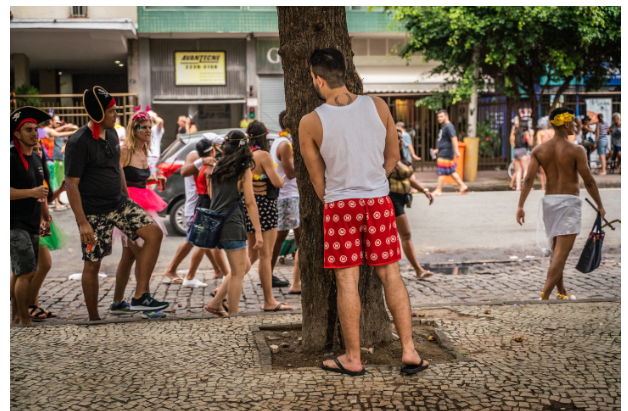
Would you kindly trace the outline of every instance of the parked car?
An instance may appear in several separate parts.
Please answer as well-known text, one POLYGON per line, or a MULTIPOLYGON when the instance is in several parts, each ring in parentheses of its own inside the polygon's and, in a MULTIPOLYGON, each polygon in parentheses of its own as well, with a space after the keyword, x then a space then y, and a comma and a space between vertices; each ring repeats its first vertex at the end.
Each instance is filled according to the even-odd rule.
MULTIPOLYGON (((208 133, 214 133, 220 136, 224 136, 232 130, 236 129, 245 132, 245 129, 237 128, 231 128, 227 129, 206 130, 188 134, 182 134, 177 136, 174 142, 169 145, 162 153, 158 161, 158 167, 167 179, 166 190, 162 191, 155 189, 158 194, 168 205, 159 215, 164 216, 168 215, 170 224, 178 235, 186 235, 187 228, 186 221, 184 214, 185 196, 185 191, 183 178, 180 173, 180 169, 184 163, 186 156, 195 149, 196 144, 203 138, 203 134, 208 133)), ((270 146, 278 136, 278 132, 271 131, 267 136, 270 146)))

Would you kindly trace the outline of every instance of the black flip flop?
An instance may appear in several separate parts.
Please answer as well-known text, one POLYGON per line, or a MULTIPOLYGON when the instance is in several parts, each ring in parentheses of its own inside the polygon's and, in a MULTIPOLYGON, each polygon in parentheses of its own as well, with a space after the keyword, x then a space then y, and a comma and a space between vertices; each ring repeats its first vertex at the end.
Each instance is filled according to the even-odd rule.
POLYGON ((32 321, 40 322, 46 319, 47 318, 44 310, 41 308, 35 305, 29 305, 29 315, 32 321), (39 310, 39 312, 35 313, 34 312, 35 310, 39 310), (41 317, 42 313, 45 316, 41 317))
POLYGON ((420 364, 418 365, 410 365, 404 364, 404 368, 403 366, 400 371, 406 374, 415 374, 419 372, 423 371, 429 367, 429 364, 425 366, 423 366, 424 360, 422 359, 420 364))
POLYGON ((324 370, 334 372, 351 376, 359 376, 364 375, 366 371, 363 367, 361 371, 353 371, 347 370, 344 368, 340 362, 337 357, 333 359, 333 360, 339 368, 334 368, 326 366, 322 363, 321 364, 321 368, 324 370))
POLYGON ((273 309, 264 309, 265 312, 274 312, 285 311, 289 311, 293 310, 292 308, 284 310, 281 309, 282 306, 286 305, 286 303, 281 302, 273 309))
POLYGON ((299 291, 300 292, 297 292, 289 291, 289 294, 297 295, 301 295, 303 293, 299 291))

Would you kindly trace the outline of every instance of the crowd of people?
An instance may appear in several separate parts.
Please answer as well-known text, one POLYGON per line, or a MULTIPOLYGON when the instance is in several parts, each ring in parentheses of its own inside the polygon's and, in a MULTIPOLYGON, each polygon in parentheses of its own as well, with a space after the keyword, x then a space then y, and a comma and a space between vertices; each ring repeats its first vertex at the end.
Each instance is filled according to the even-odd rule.
MULTIPOLYGON (((109 309, 112 314, 141 312, 146 319, 161 318, 170 302, 156 300, 150 292, 151 279, 166 230, 156 213, 167 206, 149 185, 166 183, 155 167, 163 134, 163 120, 149 108, 138 110, 121 134, 115 98, 99 85, 84 92, 84 106, 90 121, 73 132, 65 146, 63 160, 55 160, 49 168, 48 156, 38 134, 38 123, 49 125, 52 118, 45 112, 32 107, 19 108, 11 114, 11 276, 12 323, 28 325, 57 315, 40 307, 37 294, 50 268, 50 251, 64 247, 69 236, 53 223, 46 204, 56 200, 65 189, 80 232, 82 257, 85 262, 81 280, 90 321, 98 321, 98 273, 103 258, 111 254, 115 240, 121 242, 122 255, 116 274, 115 293, 109 309), (133 264, 136 286, 129 303, 124 299, 133 264), (54 185, 51 169, 57 172, 57 161, 63 161, 65 179, 54 185)), ((432 194, 415 179, 412 160, 418 160, 403 123, 395 124, 387 104, 378 97, 355 95, 345 87, 345 61, 342 52, 331 48, 314 51, 309 60, 313 86, 323 103, 299 122, 300 149, 312 184, 323 205, 324 268, 335 271, 338 309, 346 353, 321 364, 323 369, 353 376, 365 374, 360 358, 360 298, 358 294, 359 268, 363 263, 373 266, 384 287, 386 303, 392 315, 403 350, 403 373, 412 374, 425 370, 430 365, 417 353, 412 338, 410 299, 399 272, 402 249, 420 279, 433 274, 419 266, 404 209, 413 203, 412 189, 424 194, 430 204, 441 194, 444 176, 452 176, 464 195, 468 190, 456 172, 456 159, 460 157, 455 129, 444 110, 438 112, 441 128, 437 147, 438 188, 432 194)), ((300 244, 299 192, 296 183, 291 132, 285 125, 285 111, 278 117, 283 131, 270 147, 264 123, 252 121, 245 132, 233 130, 223 137, 208 132, 188 154, 180 173, 185 178, 186 216, 190 233, 195 230, 201 208, 222 216, 215 249, 197 247, 187 275, 183 280, 177 276, 177 267, 195 246, 190 237, 181 245, 165 274, 165 282, 194 288, 207 285, 194 277, 205 254, 213 265, 216 278, 223 278, 204 309, 215 316, 238 315, 244 277, 256 260, 264 296, 263 311, 291 311, 291 306, 274 298, 272 273, 281 247, 291 229, 300 244)), ((544 220, 553 257, 541 298, 548 299, 555 286, 563 300, 572 297, 565 288, 562 271, 580 226, 581 198, 579 197, 578 174, 582 178, 602 217, 605 212, 594 180, 587 165, 586 150, 571 143, 570 137, 586 130, 586 119, 580 128, 571 109, 558 109, 549 114, 549 125, 536 135, 541 142, 531 153, 529 166, 527 149, 534 139, 528 129, 518 122, 513 129, 511 143, 516 148, 517 188, 523 187, 516 220, 524 224, 525 213, 523 208, 534 179, 524 176, 545 172, 544 220)), ((609 131, 600 118, 594 143, 600 152, 609 131)), ((290 293, 301 294, 298 248, 290 293)), ((621 124, 618 115, 609 134, 620 153, 619 133, 621 124)), ((192 132, 193 126, 184 118, 179 119, 180 132, 192 132)), ((53 138, 63 138, 67 132, 55 125, 53 138)))
MULTIPOLYGON (((607 125, 602 114, 596 113, 597 120, 592 125, 592 120, 587 114, 581 117, 575 116, 574 121, 575 126, 572 134, 568 135, 568 142, 584 147, 587 155, 587 164, 594 174, 607 175, 607 159, 612 159, 612 167, 621 173, 621 118, 620 113, 613 113, 612 118, 612 126, 607 125), (593 168, 591 158, 593 153, 597 153, 600 164, 593 168)), ((513 120, 513 124, 510 135, 510 145, 513 149, 513 157, 515 168, 515 172, 511 178, 510 187, 513 190, 521 191, 522 181, 526 177, 530 160, 530 150, 551 140, 555 135, 555 131, 550 122, 550 117, 546 116, 539 119, 536 132, 529 127, 527 118, 516 116, 513 120)), ((547 176, 543 167, 539 167, 538 172, 542 190, 546 189, 547 176)))

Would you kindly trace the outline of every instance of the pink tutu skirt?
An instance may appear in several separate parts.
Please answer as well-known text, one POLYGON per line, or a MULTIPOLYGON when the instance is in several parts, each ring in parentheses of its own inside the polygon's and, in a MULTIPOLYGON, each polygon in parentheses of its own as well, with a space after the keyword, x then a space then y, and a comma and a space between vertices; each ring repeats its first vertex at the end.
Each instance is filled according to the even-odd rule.
MULTIPOLYGON (((152 216, 156 223, 163 232, 164 238, 167 234, 167 230, 158 213, 167 207, 167 203, 160 198, 158 194, 151 189, 145 188, 128 187, 129 197, 152 216)), ((119 237, 124 247, 127 246, 128 237, 115 226, 113 234, 113 243, 115 243, 119 237)), ((139 247, 143 246, 143 240, 139 237, 135 242, 139 247)))

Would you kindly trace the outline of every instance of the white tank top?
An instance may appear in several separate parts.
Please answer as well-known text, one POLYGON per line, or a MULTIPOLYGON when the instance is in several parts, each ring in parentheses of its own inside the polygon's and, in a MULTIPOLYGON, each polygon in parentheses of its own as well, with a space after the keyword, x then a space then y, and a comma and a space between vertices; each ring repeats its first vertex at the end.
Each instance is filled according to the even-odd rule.
POLYGON ((284 137, 278 137, 273 143, 270 150, 271 155, 274 163, 277 164, 277 170, 278 174, 284 178, 284 184, 279 193, 278 200, 281 200, 289 198, 298 198, 299 194, 297 186, 297 182, 296 178, 292 179, 287 179, 286 174, 281 162, 278 158, 277 154, 277 150, 280 144, 284 142, 289 142, 287 143, 292 144, 288 138, 284 137))
POLYGON ((186 199, 184 209, 184 216, 189 217, 193 216, 195 214, 196 204, 198 200, 198 196, 195 178, 193 175, 182 178, 184 179, 185 197, 186 199))
POLYGON ((383 167, 385 143, 387 131, 379 116, 374 101, 368 96, 360 96, 351 104, 340 107, 324 104, 316 109, 321 121, 323 130, 323 137, 320 152, 326 166, 325 175, 325 203, 354 198, 360 199, 375 198, 386 196, 389 192, 389 186, 385 171, 383 167))

